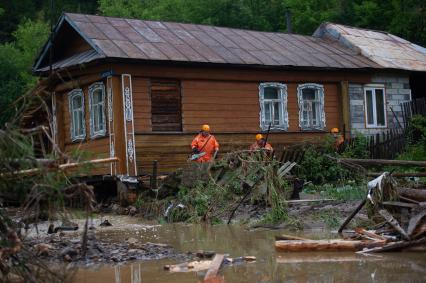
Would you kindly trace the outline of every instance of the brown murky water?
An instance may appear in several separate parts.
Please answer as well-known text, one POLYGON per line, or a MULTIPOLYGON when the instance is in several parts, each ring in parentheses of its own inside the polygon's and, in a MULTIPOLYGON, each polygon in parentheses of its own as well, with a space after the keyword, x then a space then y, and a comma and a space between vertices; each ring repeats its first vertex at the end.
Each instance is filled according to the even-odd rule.
MULTIPOLYGON (((222 267, 222 272, 225 278, 225 282, 358 282, 426 282, 426 253, 390 253, 371 256, 359 256, 352 253, 279 253, 274 250, 274 236, 281 234, 286 231, 246 231, 243 226, 233 225, 214 225, 216 226, 175 224, 173 225, 149 226, 139 230, 137 225, 125 230, 111 230, 103 232, 97 236, 107 239, 114 239, 123 240, 132 237, 146 241, 169 244, 179 251, 213 250, 219 253, 224 253, 234 257, 247 255, 256 256, 257 262, 222 267)), ((160 260, 156 261, 134 262, 123 265, 104 265, 78 269, 74 282, 107 283, 174 282, 195 282, 203 277, 204 273, 173 273, 163 270, 164 264, 174 264, 179 263, 169 260, 160 260)), ((314 238, 327 237, 331 234, 324 231, 305 231, 304 236, 314 238)))

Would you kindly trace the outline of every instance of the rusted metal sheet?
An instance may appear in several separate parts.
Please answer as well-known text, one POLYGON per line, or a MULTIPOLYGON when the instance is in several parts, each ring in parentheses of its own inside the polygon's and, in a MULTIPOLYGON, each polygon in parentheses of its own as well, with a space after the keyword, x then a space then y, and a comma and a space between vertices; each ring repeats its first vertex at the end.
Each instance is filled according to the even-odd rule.
POLYGON ((369 61, 373 61, 382 68, 402 69, 416 71, 426 71, 426 49, 412 43, 406 40, 386 32, 363 29, 356 28, 330 23, 324 23, 315 31, 314 36, 333 40, 339 44, 358 51, 364 56, 356 63, 366 63, 365 57, 369 61))
MULTIPOLYGON (((366 34, 372 38, 361 39, 364 48, 359 51, 347 47, 336 41, 316 36, 305 36, 290 34, 254 31, 201 25, 139 20, 66 13, 64 17, 89 44, 101 54, 110 57, 150 60, 181 61, 203 63, 217 63, 224 64, 305 67, 358 69, 359 68, 380 68, 379 65, 362 56, 359 52, 372 52, 369 48, 373 35, 366 34)), ((400 45, 407 44, 403 41, 395 41, 393 48, 386 54, 390 57, 397 56, 397 51, 400 45)), ((415 60, 418 56, 405 55, 404 60, 415 60)), ((335 33, 348 32, 343 28, 339 27, 335 33)), ((374 34, 375 38, 383 38, 374 34)))
POLYGON ((110 40, 100 40, 94 39, 93 41, 104 53, 107 57, 128 57, 126 53, 123 51, 116 45, 110 40))
MULTIPOLYGON (((94 60, 104 57, 94 50, 89 50, 78 54, 76 54, 66 59, 56 62, 52 65, 52 69, 56 69, 65 68, 71 66, 78 65, 90 62, 94 60)), ((48 66, 37 70, 42 72, 47 71, 51 68, 48 66)))
POLYGON ((142 51, 152 60, 167 60, 170 59, 159 50, 151 43, 135 43, 136 46, 142 51))

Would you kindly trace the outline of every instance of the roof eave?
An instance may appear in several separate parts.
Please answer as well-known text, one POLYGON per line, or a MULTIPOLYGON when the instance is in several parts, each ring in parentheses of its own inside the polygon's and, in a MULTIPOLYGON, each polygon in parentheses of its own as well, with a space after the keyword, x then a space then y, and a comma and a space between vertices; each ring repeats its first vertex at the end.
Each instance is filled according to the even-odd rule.
POLYGON ((67 15, 66 13, 63 13, 59 19, 58 22, 50 35, 48 40, 44 45, 41 52, 39 54, 36 58, 35 63, 32 68, 33 75, 34 74, 38 74, 37 69, 39 69, 41 63, 45 57, 50 48, 52 44, 51 41, 53 36, 55 35, 65 22, 67 22, 85 41, 99 54, 104 57, 106 56, 104 52, 89 38, 79 29, 67 15))

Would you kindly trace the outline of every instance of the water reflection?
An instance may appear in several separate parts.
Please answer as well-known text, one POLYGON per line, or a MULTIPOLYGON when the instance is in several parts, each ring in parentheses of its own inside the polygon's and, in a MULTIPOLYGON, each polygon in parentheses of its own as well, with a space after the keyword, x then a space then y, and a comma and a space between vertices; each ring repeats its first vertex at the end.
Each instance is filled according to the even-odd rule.
MULTIPOLYGON (((248 255, 256 256, 257 260, 253 263, 245 263, 222 268, 226 283, 243 282, 336 282, 426 282, 426 255, 415 253, 391 253, 369 256, 356 255, 352 253, 279 253, 274 250, 274 236, 284 233, 292 233, 287 231, 246 231, 243 226, 231 225, 219 225, 215 226, 174 224, 160 227, 142 232, 137 235, 141 241, 147 241, 170 244, 180 251, 213 250, 217 252, 228 254, 232 257, 248 255)), ((202 277, 202 273, 171 273, 162 269, 165 264, 177 264, 174 260, 167 259, 157 261, 135 262, 120 266, 103 265, 95 269, 79 269, 74 282, 103 283, 179 282, 196 282, 202 277)), ((133 235, 120 230, 103 236, 108 239, 122 240, 133 235)), ((304 233, 304 237, 327 237, 329 233, 320 234, 316 231, 304 233)))

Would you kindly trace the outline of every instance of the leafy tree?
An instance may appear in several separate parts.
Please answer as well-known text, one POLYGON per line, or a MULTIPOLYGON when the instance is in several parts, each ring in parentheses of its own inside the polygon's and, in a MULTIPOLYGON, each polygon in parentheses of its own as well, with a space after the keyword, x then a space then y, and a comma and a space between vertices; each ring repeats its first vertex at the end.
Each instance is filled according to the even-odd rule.
POLYGON ((7 122, 13 113, 13 107, 10 106, 18 97, 30 89, 35 84, 37 79, 31 73, 31 66, 36 55, 43 43, 47 40, 49 29, 46 23, 27 20, 23 24, 19 25, 17 30, 13 34, 15 41, 11 43, 0 44, 0 126, 7 122))

